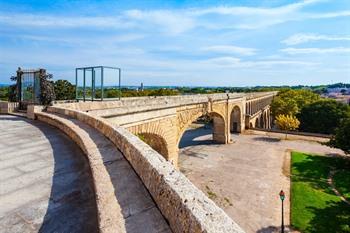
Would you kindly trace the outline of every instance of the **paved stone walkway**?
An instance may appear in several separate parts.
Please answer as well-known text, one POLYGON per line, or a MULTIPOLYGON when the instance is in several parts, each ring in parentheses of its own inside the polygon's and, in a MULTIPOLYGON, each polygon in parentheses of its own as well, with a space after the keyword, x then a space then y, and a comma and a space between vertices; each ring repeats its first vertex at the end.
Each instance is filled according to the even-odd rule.
POLYGON ((294 150, 322 154, 332 154, 343 153, 339 150, 333 149, 315 142, 291 140, 281 140, 270 137, 258 135, 231 135, 235 143, 225 145, 212 143, 211 129, 202 129, 186 131, 180 143, 180 164, 180 168, 191 181, 219 205, 232 218, 248 233, 256 232, 261 233, 279 232, 281 220, 281 202, 278 195, 279 191, 283 188, 287 196, 285 203, 285 224, 289 225, 289 206, 290 188, 289 173, 290 163, 288 150, 294 150))
POLYGON ((24 118, 6 115, 0 115, 0 232, 6 233, 47 232, 97 232, 97 225, 95 199, 89 168, 86 160, 82 152, 71 140, 58 130, 43 123, 28 120, 24 118))

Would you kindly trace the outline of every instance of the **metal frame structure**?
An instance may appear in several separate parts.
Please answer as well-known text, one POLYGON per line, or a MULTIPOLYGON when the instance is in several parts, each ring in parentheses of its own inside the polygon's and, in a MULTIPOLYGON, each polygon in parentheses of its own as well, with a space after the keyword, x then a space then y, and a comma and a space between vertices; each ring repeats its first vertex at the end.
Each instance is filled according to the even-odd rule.
POLYGON ((20 109, 26 109, 28 104, 40 104, 40 93, 41 95, 40 82, 41 82, 40 77, 41 75, 45 75, 46 71, 45 69, 24 69, 18 68, 17 73, 17 96, 19 104, 20 109))
POLYGON ((75 69, 76 85, 76 100, 81 100, 85 101, 90 99, 92 101, 103 101, 104 99, 104 80, 105 70, 107 69, 112 70, 116 70, 117 71, 118 81, 118 99, 122 98, 121 97, 121 69, 117 67, 103 66, 94 66, 92 67, 83 67, 77 68, 75 69), (78 74, 79 70, 83 72, 83 94, 82 98, 79 97, 78 74), (91 98, 86 98, 87 88, 90 88, 86 84, 88 80, 87 81, 86 72, 91 70, 91 98), (101 98, 96 98, 96 84, 97 78, 100 78, 101 84, 100 86, 101 90, 101 98), (96 73, 97 69, 101 71, 100 77, 96 77, 96 73))

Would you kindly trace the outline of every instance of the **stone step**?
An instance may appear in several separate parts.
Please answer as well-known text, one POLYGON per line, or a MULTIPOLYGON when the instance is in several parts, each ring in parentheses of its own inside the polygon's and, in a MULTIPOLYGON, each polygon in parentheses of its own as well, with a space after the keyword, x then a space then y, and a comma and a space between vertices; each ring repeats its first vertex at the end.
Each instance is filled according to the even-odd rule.
POLYGON ((164 232, 171 232, 170 228, 146 188, 129 163, 118 149, 102 134, 95 129, 78 120, 54 113, 41 112, 36 114, 37 118, 60 129, 76 142, 84 152, 89 162, 95 187, 96 201, 98 214, 99 226, 101 232, 126 232, 130 233, 137 232, 155 232, 159 233, 164 232))

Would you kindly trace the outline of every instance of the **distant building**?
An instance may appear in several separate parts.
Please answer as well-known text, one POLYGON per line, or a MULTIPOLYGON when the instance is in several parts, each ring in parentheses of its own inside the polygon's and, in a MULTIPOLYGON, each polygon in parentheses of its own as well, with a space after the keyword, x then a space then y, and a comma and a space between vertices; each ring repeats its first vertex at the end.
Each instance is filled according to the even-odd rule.
POLYGON ((340 93, 350 94, 350 88, 342 87, 339 87, 335 88, 327 88, 327 91, 329 94, 340 93))

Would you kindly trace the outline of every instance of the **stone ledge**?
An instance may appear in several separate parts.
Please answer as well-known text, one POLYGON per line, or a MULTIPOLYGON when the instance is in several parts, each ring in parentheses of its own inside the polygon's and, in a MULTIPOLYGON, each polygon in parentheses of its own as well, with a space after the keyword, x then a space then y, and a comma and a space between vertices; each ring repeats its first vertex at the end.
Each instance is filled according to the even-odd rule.
POLYGON ((4 101, 0 101, 0 114, 6 114, 14 112, 18 107, 18 103, 16 102, 10 102, 4 101))
POLYGON ((110 139, 114 144, 123 154, 130 163, 143 182, 155 201, 163 215, 169 222, 170 226, 174 232, 182 233, 193 232, 211 232, 215 233, 226 232, 230 232, 243 233, 244 231, 221 209, 211 200, 207 197, 197 188, 180 172, 176 170, 174 166, 137 137, 122 127, 115 126, 100 117, 92 116, 86 113, 59 107, 49 107, 47 111, 62 114, 75 118, 87 124, 96 129, 110 139))

